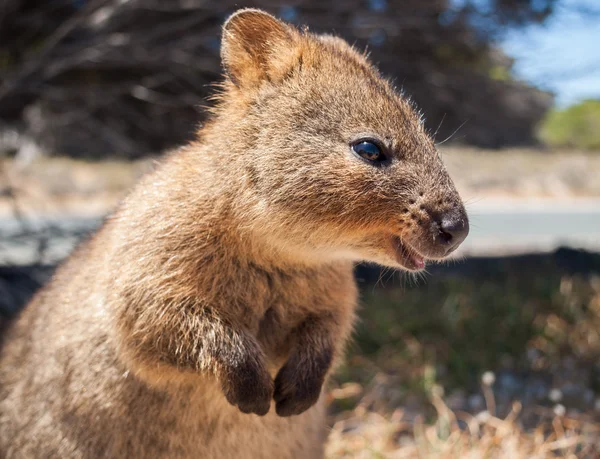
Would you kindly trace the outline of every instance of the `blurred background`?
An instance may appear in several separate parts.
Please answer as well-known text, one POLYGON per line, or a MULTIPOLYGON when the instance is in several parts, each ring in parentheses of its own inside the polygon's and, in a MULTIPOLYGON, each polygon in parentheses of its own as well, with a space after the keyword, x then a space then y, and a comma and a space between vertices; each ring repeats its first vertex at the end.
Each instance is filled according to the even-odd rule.
POLYGON ((331 431, 327 452, 329 457, 600 457, 600 51, 600 3, 596 0, 395 0, 210 2, 199 0, 0 0, 0 323, 7 324, 75 244, 92 231, 164 151, 190 140, 205 116, 203 108, 221 74, 219 58, 220 26, 229 14, 241 6, 258 6, 289 22, 320 32, 333 32, 371 53, 371 59, 420 106, 469 211, 473 230, 456 258, 418 279, 359 265, 356 274, 362 290, 360 320, 345 364, 336 374, 329 391, 331 431))

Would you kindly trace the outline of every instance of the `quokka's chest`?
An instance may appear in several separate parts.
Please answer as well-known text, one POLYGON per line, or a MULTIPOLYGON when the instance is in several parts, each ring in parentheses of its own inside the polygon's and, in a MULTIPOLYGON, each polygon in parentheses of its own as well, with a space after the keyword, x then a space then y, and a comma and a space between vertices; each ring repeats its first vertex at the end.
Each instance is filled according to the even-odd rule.
POLYGON ((312 276, 287 276, 273 277, 268 280, 268 293, 264 297, 264 301, 254 331, 268 357, 273 361, 284 362, 294 345, 295 331, 307 321, 322 315, 335 314, 344 314, 353 315, 357 299, 356 287, 351 269, 346 272, 322 273, 312 276))

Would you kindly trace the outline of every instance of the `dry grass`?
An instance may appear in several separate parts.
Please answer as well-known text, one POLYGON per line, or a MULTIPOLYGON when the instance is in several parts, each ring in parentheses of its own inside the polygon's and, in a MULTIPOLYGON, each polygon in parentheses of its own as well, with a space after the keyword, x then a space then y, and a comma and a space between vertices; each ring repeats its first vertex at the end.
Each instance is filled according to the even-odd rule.
POLYGON ((331 430, 327 450, 328 458, 511 458, 600 458, 600 366, 596 365, 600 356, 600 283, 598 257, 591 255, 578 267, 583 273, 566 275, 557 259, 551 257, 500 259, 474 265, 459 276, 454 272, 435 274, 426 285, 399 287, 397 282, 363 289, 363 308, 355 342, 344 365, 336 374, 330 394, 331 430))
MULTIPOLYGON (((453 412, 446 404, 442 396, 443 391, 439 387, 431 393, 430 401, 435 409, 435 416, 432 422, 426 423, 421 415, 412 420, 401 407, 389 414, 377 412, 369 408, 371 399, 377 394, 365 393, 354 410, 344 412, 334 417, 326 452, 328 458, 408 458, 455 459, 470 458, 475 459, 496 458, 524 459, 561 457, 568 458, 593 458, 599 455, 600 427, 584 420, 564 416, 563 408, 560 404, 553 410, 542 411, 539 422, 535 428, 527 431, 519 421, 522 408, 520 402, 514 402, 508 415, 503 418, 494 415, 494 400, 491 388, 483 386, 489 404, 488 408, 475 415, 464 412, 453 412)), ((352 385, 345 388, 332 391, 332 398, 342 398, 348 395, 348 388, 353 387, 352 392, 356 390, 352 385)), ((371 390, 386 390, 380 386, 371 390)))

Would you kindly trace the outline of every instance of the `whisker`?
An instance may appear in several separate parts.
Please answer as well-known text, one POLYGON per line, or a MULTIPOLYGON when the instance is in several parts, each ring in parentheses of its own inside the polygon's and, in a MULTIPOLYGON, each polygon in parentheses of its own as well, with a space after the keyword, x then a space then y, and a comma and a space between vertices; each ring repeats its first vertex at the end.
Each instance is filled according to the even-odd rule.
POLYGON ((441 127, 446 115, 446 113, 445 111, 440 122, 432 137, 435 139, 441 127))
POLYGON ((465 120, 459 127, 444 140, 442 142, 435 144, 438 146, 443 144, 452 138, 469 120, 465 120))

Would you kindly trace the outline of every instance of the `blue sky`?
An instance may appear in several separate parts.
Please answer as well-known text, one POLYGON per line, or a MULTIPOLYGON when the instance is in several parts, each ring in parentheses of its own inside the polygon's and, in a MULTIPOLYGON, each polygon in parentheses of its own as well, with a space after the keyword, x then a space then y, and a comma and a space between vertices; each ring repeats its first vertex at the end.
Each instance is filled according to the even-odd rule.
POLYGON ((514 70, 518 77, 555 92, 557 106, 566 106, 586 98, 600 98, 600 0, 559 0, 559 5, 553 16, 542 26, 536 25, 508 32, 500 43, 508 54, 516 59, 514 70), (597 16, 578 12, 582 7, 598 12, 597 16))

